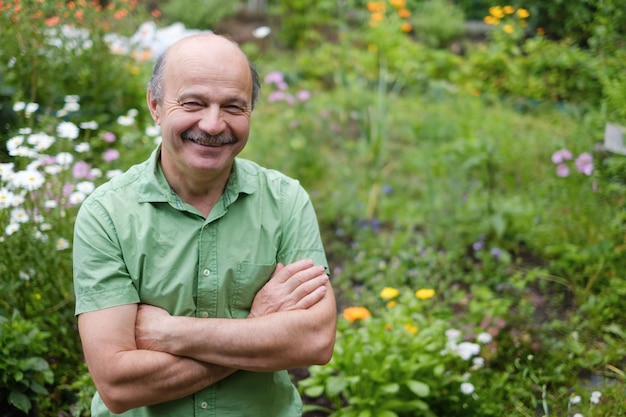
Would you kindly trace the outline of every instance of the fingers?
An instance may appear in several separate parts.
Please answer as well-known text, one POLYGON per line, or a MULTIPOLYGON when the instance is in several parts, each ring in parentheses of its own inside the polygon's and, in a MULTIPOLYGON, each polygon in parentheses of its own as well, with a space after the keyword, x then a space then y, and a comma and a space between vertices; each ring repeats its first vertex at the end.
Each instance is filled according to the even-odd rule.
POLYGON ((314 266, 314 262, 310 259, 305 259, 283 266, 282 264, 278 264, 277 267, 272 276, 272 279, 282 283, 287 281, 293 276, 298 273, 314 266))

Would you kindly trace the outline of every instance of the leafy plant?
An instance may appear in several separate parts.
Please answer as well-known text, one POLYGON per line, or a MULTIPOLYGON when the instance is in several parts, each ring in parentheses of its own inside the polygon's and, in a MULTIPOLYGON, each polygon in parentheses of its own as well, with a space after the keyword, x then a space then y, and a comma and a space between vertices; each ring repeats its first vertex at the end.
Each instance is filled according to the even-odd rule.
MULTIPOLYGON (((310 367, 311 376, 300 382, 299 387, 305 395, 313 397, 324 395, 334 404, 332 410, 328 410, 333 417, 362 416, 421 416, 452 415, 456 413, 470 413, 480 407, 473 382, 473 372, 480 372, 485 360, 480 355, 482 345, 462 339, 460 331, 451 328, 448 322, 431 314, 433 289, 423 289, 403 292, 391 287, 385 287, 381 293, 382 298, 387 301, 387 307, 375 309, 379 312, 372 316, 365 307, 350 307, 345 309, 340 319, 334 355, 330 363, 323 367, 310 367)), ((492 337, 487 333, 481 333, 477 338, 484 343, 491 343, 492 337)))
POLYGON ((14 311, 10 317, 0 316, 0 339, 2 343, 0 350, 0 399, 0 409, 4 411, 6 406, 11 406, 26 413, 31 409, 39 396, 47 395, 48 391, 45 386, 53 382, 53 374, 47 361, 42 357, 46 352, 47 348, 45 342, 50 335, 40 330, 36 324, 21 317, 18 311, 14 311))

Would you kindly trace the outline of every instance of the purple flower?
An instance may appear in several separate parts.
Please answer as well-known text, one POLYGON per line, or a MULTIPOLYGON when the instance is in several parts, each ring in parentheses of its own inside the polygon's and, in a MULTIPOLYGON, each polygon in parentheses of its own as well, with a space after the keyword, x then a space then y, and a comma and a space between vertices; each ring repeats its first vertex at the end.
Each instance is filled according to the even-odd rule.
POLYGON ((565 149, 561 149, 553 153, 553 154, 551 158, 553 163, 557 164, 561 164, 563 162, 567 160, 571 160, 573 158, 572 154, 569 150, 565 149))
POLYGON ((116 137, 114 133, 110 132, 106 132, 105 134, 104 132, 103 139, 104 141, 110 143, 114 142, 116 139, 116 137))
POLYGON ((568 177, 570 173, 570 170, 568 166, 564 164, 560 163, 557 167, 556 172, 557 176, 562 177, 568 177))
POLYGON ((298 92, 297 95, 298 100, 303 101, 309 100, 311 96, 311 92, 307 90, 302 90, 298 92))
POLYGON ((264 78, 265 83, 270 84, 274 84, 278 85, 284 83, 284 75, 282 72, 276 71, 272 71, 266 75, 265 80, 264 78))
POLYGON ((63 186, 62 190, 63 196, 67 197, 72 194, 72 193, 74 189, 74 185, 71 183, 67 183, 63 186))
POLYGON ((280 91, 273 91, 268 97, 268 101, 271 102, 275 102, 279 101, 286 100, 286 96, 287 96, 284 92, 280 91))
POLYGON ((576 168, 577 166, 578 171, 590 177, 594 169, 593 158, 591 154, 587 152, 580 154, 577 158, 575 162, 576 168))
POLYGON ((492 256, 494 259, 498 259, 500 257, 501 253, 500 249, 496 248, 492 248, 490 252, 492 256))
POLYGON ((72 174, 75 179, 81 179, 86 178, 90 175, 91 166, 87 163, 83 161, 79 161, 74 164, 74 165, 72 169, 72 174))
POLYGON ((115 149, 109 149, 105 151, 103 155, 103 159, 107 162, 111 162, 118 159, 120 156, 120 152, 115 149))

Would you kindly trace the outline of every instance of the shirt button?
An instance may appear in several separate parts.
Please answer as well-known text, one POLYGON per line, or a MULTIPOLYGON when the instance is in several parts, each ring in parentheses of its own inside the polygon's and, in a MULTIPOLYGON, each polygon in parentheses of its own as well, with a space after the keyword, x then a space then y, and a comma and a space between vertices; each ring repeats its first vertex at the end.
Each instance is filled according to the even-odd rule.
POLYGON ((201 313, 201 317, 204 318, 208 318, 209 315, 208 312, 204 311, 201 313))
POLYGON ((208 403, 207 402, 203 402, 200 404, 201 408, 206 409, 208 407, 208 403))
POLYGON ((205 276, 209 276, 210 274, 210 270, 208 269, 204 269, 202 272, 203 275, 205 276))

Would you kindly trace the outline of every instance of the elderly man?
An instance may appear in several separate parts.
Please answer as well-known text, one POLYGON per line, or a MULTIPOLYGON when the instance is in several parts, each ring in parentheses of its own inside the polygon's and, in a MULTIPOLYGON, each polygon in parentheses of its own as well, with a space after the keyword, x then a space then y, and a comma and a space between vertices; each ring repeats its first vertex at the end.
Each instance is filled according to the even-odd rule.
POLYGON ((264 416, 273 417, 301 415, 302 403, 286 369, 328 362, 332 354, 336 325, 336 305, 327 274, 328 268, 313 207, 308 196, 296 180, 237 156, 247 143, 252 111, 259 94, 259 77, 239 47, 225 37, 202 33, 181 39, 157 60, 147 94, 148 109, 161 129, 163 141, 150 158, 100 187, 82 205, 75 224, 74 275, 79 330, 88 367, 98 392, 92 403, 92 416, 99 417, 122 413, 127 416, 264 416))

